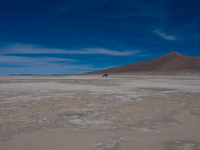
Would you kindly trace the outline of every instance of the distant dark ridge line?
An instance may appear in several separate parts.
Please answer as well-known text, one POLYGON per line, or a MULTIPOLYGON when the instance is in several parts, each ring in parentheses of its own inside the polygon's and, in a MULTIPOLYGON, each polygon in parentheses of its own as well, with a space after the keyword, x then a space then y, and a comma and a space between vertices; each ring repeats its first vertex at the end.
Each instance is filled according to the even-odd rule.
POLYGON ((185 56, 175 51, 155 58, 144 62, 145 61, 140 61, 135 63, 131 63, 126 65, 115 67, 97 71, 89 72, 85 74, 107 73, 119 73, 132 72, 145 71, 143 72, 152 71, 181 71, 188 70, 199 71, 200 69, 200 57, 196 56, 185 56))

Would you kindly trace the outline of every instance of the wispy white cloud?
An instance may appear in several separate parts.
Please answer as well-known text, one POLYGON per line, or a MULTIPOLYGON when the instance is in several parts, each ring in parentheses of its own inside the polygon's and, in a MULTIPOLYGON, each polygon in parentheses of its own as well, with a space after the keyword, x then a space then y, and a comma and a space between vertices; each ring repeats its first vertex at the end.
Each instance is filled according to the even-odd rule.
POLYGON ((157 29, 153 31, 153 32, 162 38, 168 40, 176 40, 176 37, 173 35, 168 35, 160 30, 161 29, 157 29))
POLYGON ((122 51, 112 50, 101 48, 85 48, 77 50, 58 49, 56 48, 49 48, 37 45, 30 45, 15 43, 2 47, 0 47, 0 54, 99 54, 117 56, 125 56, 137 54, 141 51, 139 50, 128 50, 122 51))
POLYGON ((54 48, 50 48, 38 45, 26 44, 16 43, 14 43, 6 45, 0 47, 0 75, 19 74, 56 74, 54 73, 61 74, 71 74, 82 73, 104 69, 106 68, 97 68, 95 67, 91 64, 86 64, 92 62, 87 62, 83 64, 80 64, 79 60, 64 58, 60 58, 55 55, 50 55, 53 54, 66 54, 83 55, 87 55, 91 54, 96 55, 100 55, 123 56, 136 55, 141 52, 138 50, 128 50, 122 51, 112 50, 101 48, 86 48, 75 50, 60 49, 54 48), (41 54, 40 56, 34 55, 31 54, 41 54), (56 57, 51 57, 54 56, 56 57))
POLYGON ((34 64, 34 65, 38 64, 36 65, 43 64, 50 64, 56 62, 61 62, 72 63, 77 61, 73 59, 60 58, 48 57, 31 57, 15 56, 8 56, 0 55, 0 64, 20 65, 24 64, 22 65, 30 65, 34 64))
POLYGON ((41 54, 45 53, 43 54, 50 53, 48 54, 57 53, 64 53, 65 51, 61 49, 57 49, 49 48, 37 45, 28 44, 14 43, 10 43, 12 44, 5 45, 1 47, 0 48, 0 54, 41 54))
POLYGON ((140 52, 139 50, 131 51, 126 50, 128 51, 122 51, 110 50, 102 48, 86 48, 82 50, 78 50, 68 51, 65 53, 78 54, 102 54, 106 55, 119 56, 125 56, 132 55, 136 54, 140 52))
POLYGON ((75 64, 76 60, 70 59, 61 58, 41 57, 37 57, 31 58, 33 57, 13 56, 8 56, 0 55, 0 75, 20 74, 41 74, 45 75, 54 74, 75 74, 87 72, 95 70, 99 70, 98 69, 93 67, 93 65, 87 64, 75 64), (58 63, 58 62, 62 62, 63 63, 58 63))
POLYGON ((143 57, 148 57, 152 55, 148 54, 144 54, 142 55, 138 55, 136 56, 143 57))

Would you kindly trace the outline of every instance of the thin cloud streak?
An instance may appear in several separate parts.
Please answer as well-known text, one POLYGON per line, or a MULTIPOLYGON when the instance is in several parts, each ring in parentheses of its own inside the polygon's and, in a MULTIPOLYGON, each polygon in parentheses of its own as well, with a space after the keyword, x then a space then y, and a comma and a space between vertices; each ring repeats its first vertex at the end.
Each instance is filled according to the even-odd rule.
POLYGON ((0 55, 0 64, 21 65, 21 64, 25 65, 40 64, 46 64, 58 62, 64 62, 69 63, 76 62, 76 60, 72 59, 59 58, 45 57, 38 57, 34 58, 30 57, 14 56, 6 56, 0 55))
POLYGON ((167 34, 163 32, 162 33, 160 29, 157 29, 153 31, 153 32, 162 38, 168 40, 176 40, 176 37, 172 35, 165 35, 167 34))
POLYGON ((78 64, 79 60, 73 59, 64 58, 60 58, 55 55, 53 55, 57 57, 49 57, 49 54, 63 54, 86 55, 90 55, 88 54, 97 55, 122 56, 136 55, 142 51, 137 50, 133 51, 131 51, 127 50, 122 52, 120 51, 104 49, 105 48, 88 48, 77 50, 69 50, 52 48, 48 48, 43 46, 27 44, 14 43, 12 44, 5 45, 0 47, 0 69, 1 75, 20 74, 55 74, 55 72, 58 74, 72 74, 81 73, 105 69, 105 67, 100 67, 94 66, 91 64, 78 64), (35 56, 32 56, 32 54, 40 54, 39 57, 35 56))
POLYGON ((120 56, 127 56, 136 54, 140 52, 139 50, 133 51, 123 51, 123 52, 111 50, 106 49, 102 48, 87 48, 83 50, 74 50, 68 51, 65 53, 72 54, 101 54, 105 55, 120 56))
POLYGON ((110 50, 102 48, 86 48, 78 50, 68 50, 64 49, 48 48, 36 45, 28 45, 16 43, 14 43, 0 48, 0 54, 100 54, 104 55, 119 56, 127 56, 137 54, 142 51, 138 50, 134 50, 130 51, 131 50, 122 51, 110 50))
POLYGON ((14 56, 6 56, 0 55, 0 69, 1 75, 20 74, 40 74, 44 75, 57 74, 75 74, 82 73, 94 70, 98 70, 98 68, 94 68, 93 65, 87 64, 82 64, 84 65, 78 64, 74 64, 75 60, 69 59, 60 58, 42 57, 38 57, 34 58, 30 57, 14 56), (61 63, 58 62, 63 62, 61 63))

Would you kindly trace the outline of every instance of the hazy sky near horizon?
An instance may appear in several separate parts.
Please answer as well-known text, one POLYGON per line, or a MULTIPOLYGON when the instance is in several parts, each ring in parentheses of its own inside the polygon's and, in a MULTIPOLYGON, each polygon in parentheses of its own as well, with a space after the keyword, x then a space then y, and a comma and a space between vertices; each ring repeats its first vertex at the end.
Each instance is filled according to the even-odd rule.
POLYGON ((112 67, 119 66, 140 61, 146 61, 173 51, 176 51, 184 55, 193 56, 200 56, 200 0, 0 0, 0 75, 21 74, 40 74, 44 75, 53 74, 74 74, 100 70, 112 67))

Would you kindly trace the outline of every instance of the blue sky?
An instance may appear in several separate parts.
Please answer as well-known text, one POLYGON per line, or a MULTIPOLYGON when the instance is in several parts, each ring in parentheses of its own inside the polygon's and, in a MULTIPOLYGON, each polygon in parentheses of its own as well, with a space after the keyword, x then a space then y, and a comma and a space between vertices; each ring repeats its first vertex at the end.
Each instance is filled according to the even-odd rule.
POLYGON ((100 70, 112 67, 119 66, 140 61, 146 61, 173 51, 177 51, 183 55, 194 56, 200 56, 200 0, 0 0, 0 75, 21 74, 36 74, 40 75, 57 74, 74 74, 100 70))

